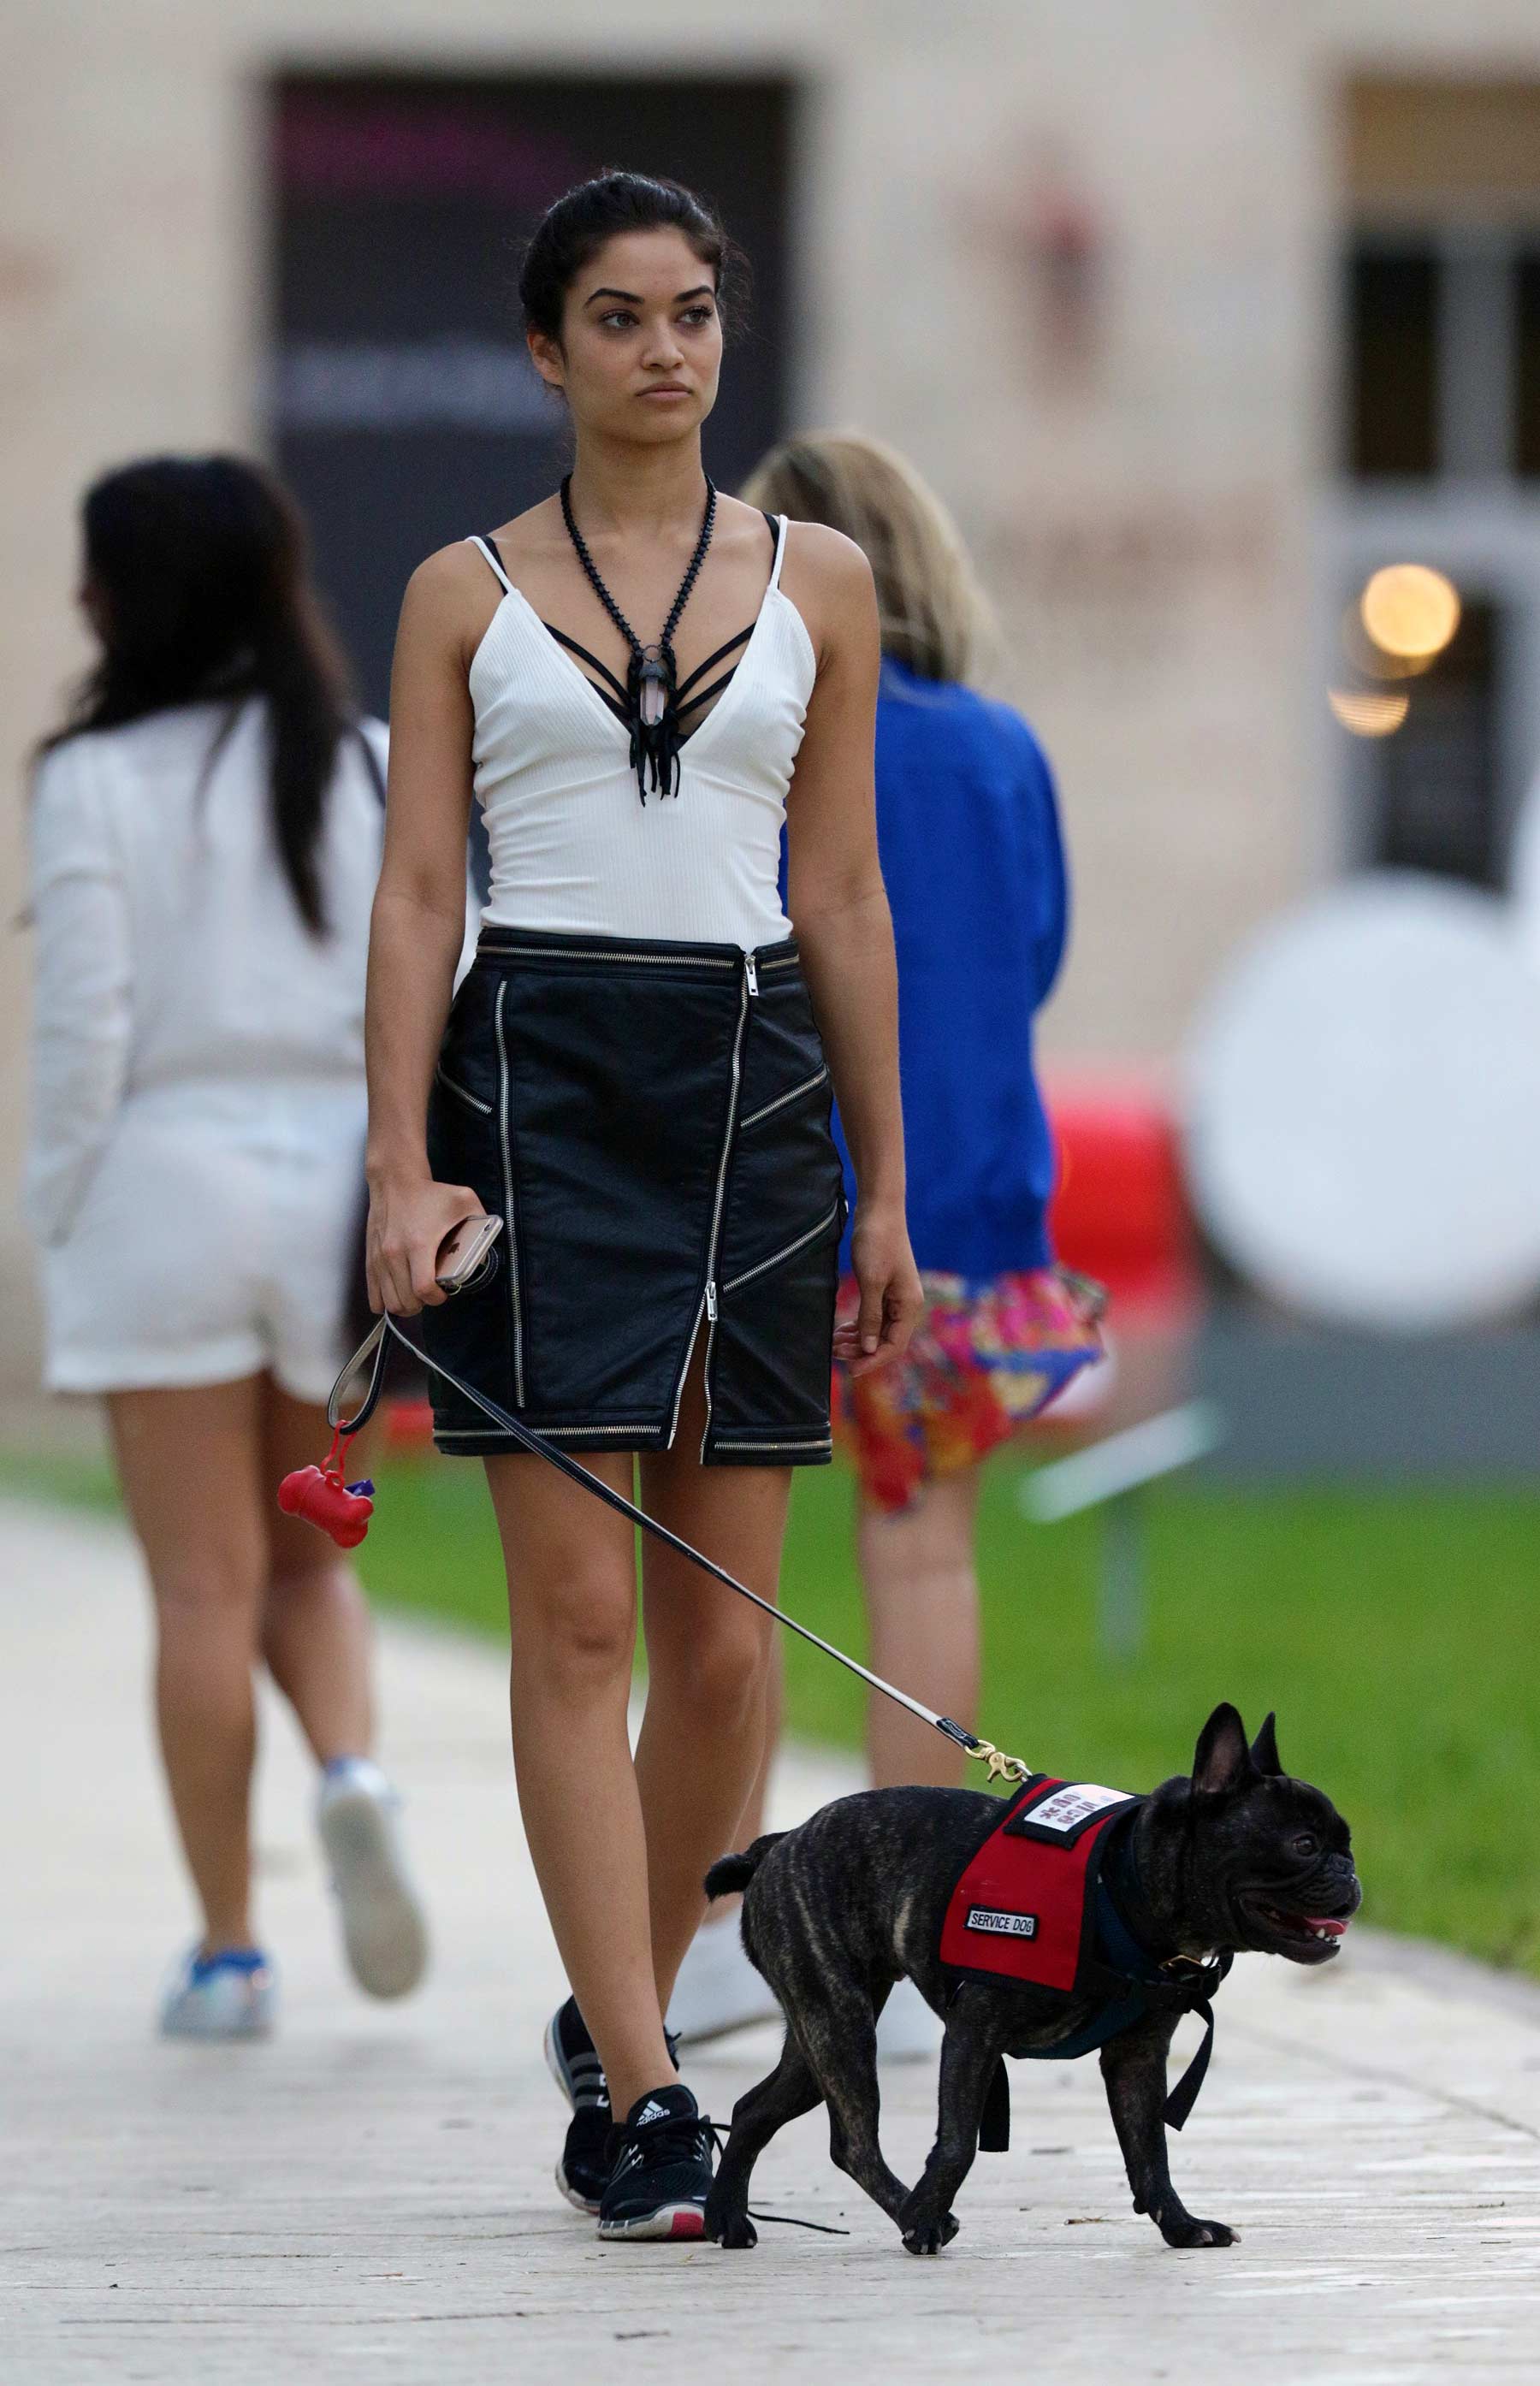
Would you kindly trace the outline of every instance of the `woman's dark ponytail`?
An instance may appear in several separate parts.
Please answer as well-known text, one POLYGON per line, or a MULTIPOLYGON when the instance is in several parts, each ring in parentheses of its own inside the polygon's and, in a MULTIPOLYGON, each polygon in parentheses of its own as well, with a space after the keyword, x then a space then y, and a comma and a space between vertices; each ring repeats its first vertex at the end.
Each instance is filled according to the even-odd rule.
POLYGON ((276 575, 254 624, 254 683, 267 697, 270 732, 270 784, 273 828, 282 860, 302 918, 314 934, 324 933, 327 923, 318 861, 327 791, 333 772, 339 742, 351 711, 345 666, 324 622, 306 572, 302 527, 290 506, 287 567, 276 575))
POLYGON ((271 818, 276 844, 298 910, 312 934, 324 935, 328 923, 318 863, 327 794, 351 706, 346 670, 308 580, 304 526, 294 502, 271 474, 243 458, 219 456, 152 458, 119 469, 93 484, 82 504, 86 570, 103 644, 102 659, 81 688, 66 724, 44 743, 44 750, 85 731, 120 726, 157 711, 199 702, 221 702, 231 707, 209 761, 244 698, 265 698, 269 736, 271 818))

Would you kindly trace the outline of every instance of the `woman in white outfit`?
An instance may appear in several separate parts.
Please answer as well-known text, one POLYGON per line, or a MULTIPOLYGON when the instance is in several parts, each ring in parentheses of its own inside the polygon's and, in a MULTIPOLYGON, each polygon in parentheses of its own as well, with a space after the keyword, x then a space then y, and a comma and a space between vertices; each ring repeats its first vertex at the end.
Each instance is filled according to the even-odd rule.
POLYGON ((36 967, 27 1213, 41 1248, 49 1388, 103 1396, 124 1499, 145 1557, 157 1614, 156 1705, 169 1789, 202 1917, 201 1935, 167 1986, 160 2026, 171 2035, 246 2036, 272 2026, 274 1973, 252 1927, 249 1797, 255 1751, 254 1668, 261 1661, 290 1702, 320 1767, 319 1826, 340 1896, 348 1959, 362 1987, 387 1997, 415 1986, 427 1956, 423 1919, 401 1863, 394 1794, 370 1756, 373 1723, 368 1611, 348 1564, 309 1525, 277 1512, 276 1484, 325 1444, 324 1400, 342 1357, 351 1236, 357 1231, 365 1120, 362 1024, 368 922, 382 846, 382 728, 350 719, 343 670, 313 605, 297 514, 270 478, 239 458, 150 458, 108 474, 85 497, 82 607, 101 653, 65 724, 42 748, 31 806, 36 967))

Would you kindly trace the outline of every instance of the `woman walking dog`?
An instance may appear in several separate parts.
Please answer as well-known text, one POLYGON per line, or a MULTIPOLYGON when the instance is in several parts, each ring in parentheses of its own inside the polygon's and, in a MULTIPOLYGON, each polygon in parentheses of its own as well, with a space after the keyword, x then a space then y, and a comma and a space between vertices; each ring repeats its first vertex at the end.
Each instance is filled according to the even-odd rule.
POLYGON ((102 654, 67 725, 44 745, 31 806, 36 973, 28 1215, 42 1247, 49 1388, 104 1396, 118 1471, 155 1594, 157 1710, 168 1785, 202 1915, 202 1934, 168 1985, 159 2019, 168 2035, 221 2038, 264 2034, 275 2018, 274 1968, 252 1929, 249 1796, 255 1750, 253 1665, 262 1660, 291 1703, 321 1768, 318 1824, 341 1899, 346 1950, 360 1986, 386 1997, 413 1987, 426 1962, 425 1925, 402 1861, 394 1790, 370 1758, 374 1716, 367 1609, 346 1562, 297 1519, 273 1513, 271 1486, 313 1450, 342 1354, 364 1130, 362 1020, 367 924, 381 847, 382 733, 349 719, 340 668, 305 579, 302 526, 283 493, 253 465, 217 456, 149 459, 108 474, 85 497, 83 607, 102 654))
MULTIPOLYGON (((843 1339, 857 1375, 904 1348, 920 1297, 905 1228, 893 946, 873 825, 872 733, 879 647, 870 570, 850 541, 719 496, 702 469, 700 429, 715 400, 735 259, 715 217, 677 184, 611 172, 567 194, 537 229, 520 279, 531 357, 570 418, 574 464, 560 491, 508 523, 433 555, 413 576, 403 609, 394 683, 389 826, 370 949, 369 1275, 376 1307, 416 1314, 432 1354, 629 1494, 637 1469, 643 1504, 767 1598, 775 1595, 792 1467, 830 1458, 829 1375, 845 1193, 828 1111, 837 1087, 861 1197, 853 1247, 860 1305, 843 1339), (471 792, 484 812, 494 870, 476 966, 449 1004, 471 792), (434 1256, 451 1226, 483 1207, 505 1218, 495 1268, 445 1306, 435 1284, 434 1256), (787 908, 776 889, 782 822, 790 841, 787 908)), ((550 2023, 546 2055, 572 2110, 557 2183, 610 2240, 700 2234, 711 2143, 666 2042, 661 2016, 702 1910, 705 1865, 732 1840, 762 1752, 766 1622, 651 1540, 642 1560, 649 1695, 633 1763, 626 1722, 637 1613, 632 1528, 436 1387, 439 1448, 484 1460, 509 1576, 513 1743, 523 1821, 572 1993, 550 2023)))

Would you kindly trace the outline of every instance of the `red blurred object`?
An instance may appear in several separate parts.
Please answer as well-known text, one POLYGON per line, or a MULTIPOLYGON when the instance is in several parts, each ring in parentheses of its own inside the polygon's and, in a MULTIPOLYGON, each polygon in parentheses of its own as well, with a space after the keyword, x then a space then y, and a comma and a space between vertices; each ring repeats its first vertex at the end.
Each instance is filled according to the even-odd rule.
POLYGON ((278 1504, 284 1513, 303 1517, 345 1549, 357 1547, 366 1537, 373 1511, 372 1484, 364 1482, 351 1488, 343 1483, 339 1470, 308 1465, 286 1476, 279 1487, 278 1504))
POLYGON ((1192 1218, 1183 1181, 1176 1124, 1168 1101, 1147 1085, 1063 1081, 1049 1086, 1048 1106, 1058 1154, 1058 1181, 1048 1215, 1055 1252, 1062 1262, 1107 1287, 1112 1324, 1118 1333, 1167 1330, 1190 1325, 1197 1304, 1200 1283, 1192 1218))
POLYGON ((394 1450, 423 1449, 432 1445, 432 1405, 429 1399, 414 1400, 399 1399, 387 1404, 384 1418, 384 1434, 387 1444, 394 1450))

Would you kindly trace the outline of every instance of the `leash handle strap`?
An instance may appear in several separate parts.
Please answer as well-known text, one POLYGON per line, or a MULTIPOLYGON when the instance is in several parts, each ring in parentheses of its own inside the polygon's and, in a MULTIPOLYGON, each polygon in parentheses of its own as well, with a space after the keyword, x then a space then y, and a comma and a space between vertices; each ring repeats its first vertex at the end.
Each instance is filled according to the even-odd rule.
POLYGON ((371 1416, 382 1391, 392 1337, 527 1450, 539 1455, 609 1506, 847 1669, 865 1683, 971 1754, 988 1755, 993 1778, 996 1752, 952 1719, 940 1714, 874 1674, 788 1614, 770 1603, 543 1437, 458 1378, 404 1332, 394 1316, 385 1312, 337 1376, 327 1402, 327 1422, 346 1438, 357 1433, 371 1416), (365 1398, 353 1418, 341 1415, 342 1393, 352 1377, 372 1357, 365 1398))

